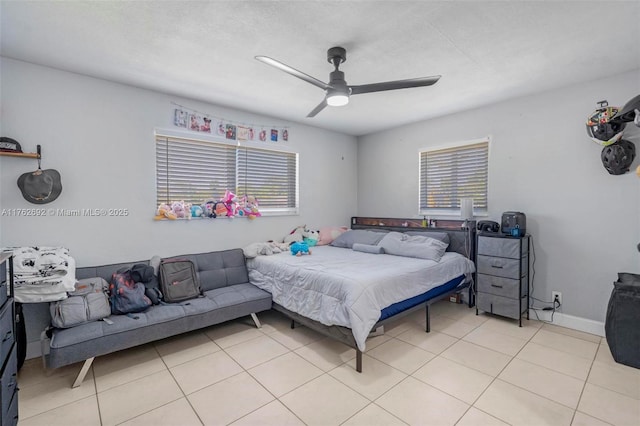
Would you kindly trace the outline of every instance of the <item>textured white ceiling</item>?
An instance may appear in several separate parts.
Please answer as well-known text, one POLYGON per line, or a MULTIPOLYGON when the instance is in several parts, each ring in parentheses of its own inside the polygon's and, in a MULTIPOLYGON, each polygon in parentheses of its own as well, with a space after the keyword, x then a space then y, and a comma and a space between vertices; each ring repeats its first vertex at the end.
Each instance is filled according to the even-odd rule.
POLYGON ((354 135, 361 135, 506 99, 633 70, 640 70, 640 1, 487 2, 375 1, 242 1, 52 2, 0 1, 1 29, 0 52, 3 56, 294 121, 354 135), (255 55, 267 55, 326 82, 332 68, 326 59, 326 50, 334 45, 347 48, 347 62, 340 67, 348 83, 353 85, 442 74, 441 80, 434 86, 352 96, 348 106, 327 108, 314 118, 305 117, 324 97, 322 90, 253 59, 255 55))

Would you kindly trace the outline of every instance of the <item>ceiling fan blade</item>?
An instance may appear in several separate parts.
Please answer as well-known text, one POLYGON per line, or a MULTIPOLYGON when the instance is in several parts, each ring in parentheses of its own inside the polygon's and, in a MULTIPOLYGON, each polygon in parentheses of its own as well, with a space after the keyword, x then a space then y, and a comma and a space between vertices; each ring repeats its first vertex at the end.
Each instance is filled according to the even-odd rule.
POLYGON ((410 79, 368 84, 363 85, 349 86, 351 90, 351 94, 359 94, 392 90, 417 87, 429 86, 434 84, 439 80, 441 75, 410 79))
POLYGON ((326 97, 322 102, 313 109, 307 116, 307 118, 311 118, 314 117, 327 106, 326 97))
POLYGON ((281 70, 291 75, 314 85, 324 90, 330 88, 331 86, 317 79, 272 58, 264 56, 255 56, 255 59, 269 65, 281 70))

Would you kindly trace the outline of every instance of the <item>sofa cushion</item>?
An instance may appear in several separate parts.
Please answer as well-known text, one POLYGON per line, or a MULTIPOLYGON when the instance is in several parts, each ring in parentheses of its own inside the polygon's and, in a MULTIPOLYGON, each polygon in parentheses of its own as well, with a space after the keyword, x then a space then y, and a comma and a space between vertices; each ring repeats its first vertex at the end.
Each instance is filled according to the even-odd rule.
POLYGON ((241 248, 222 251, 183 256, 176 256, 176 258, 186 258, 193 261, 196 267, 202 290, 205 291, 237 284, 246 283, 249 281, 246 267, 244 254, 241 248))
POLYGON ((129 315, 112 315, 108 318, 111 324, 104 321, 97 321, 66 329, 56 329, 50 344, 51 348, 59 348, 94 339, 109 335, 124 333, 153 324, 157 324, 170 321, 184 317, 186 315, 185 310, 181 305, 160 305, 158 306, 153 306, 144 312, 129 315))
POLYGON ((215 302, 218 308, 221 308, 258 300, 271 299, 271 294, 249 283, 244 283, 231 286, 218 288, 205 292, 205 296, 215 302))

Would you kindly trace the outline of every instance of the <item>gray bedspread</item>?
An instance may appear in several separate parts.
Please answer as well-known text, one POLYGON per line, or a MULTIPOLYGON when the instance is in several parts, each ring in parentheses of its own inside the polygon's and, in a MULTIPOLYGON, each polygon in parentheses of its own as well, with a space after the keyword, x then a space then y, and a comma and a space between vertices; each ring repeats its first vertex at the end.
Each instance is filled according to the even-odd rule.
POLYGON ((380 316, 380 311, 390 305, 424 293, 461 275, 473 273, 475 269, 473 262, 458 253, 447 252, 439 262, 429 260, 382 254, 371 254, 330 246, 313 247, 311 255, 293 256, 287 252, 270 256, 261 256, 247 260, 250 282, 258 287, 271 293, 274 302, 288 309, 326 325, 337 325, 351 328, 359 349, 364 351, 366 338, 380 316))

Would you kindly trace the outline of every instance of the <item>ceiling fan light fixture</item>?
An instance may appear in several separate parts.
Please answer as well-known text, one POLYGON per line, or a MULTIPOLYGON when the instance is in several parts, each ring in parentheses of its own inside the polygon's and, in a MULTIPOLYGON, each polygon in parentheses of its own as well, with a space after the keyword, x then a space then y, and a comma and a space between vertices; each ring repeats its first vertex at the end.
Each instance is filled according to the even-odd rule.
POLYGON ((349 101, 349 97, 347 94, 337 91, 328 90, 326 98, 326 101, 329 106, 342 106, 347 105, 349 101))
POLYGON ((346 61, 346 50, 342 47, 337 46, 330 48, 327 52, 327 61, 334 66, 334 71, 330 72, 329 77, 329 82, 325 83, 313 77, 274 59, 264 56, 255 56, 256 59, 266 64, 274 67, 291 75, 315 86, 325 91, 325 98, 306 116, 311 119, 328 106, 343 106, 348 104, 350 96, 354 95, 410 88, 429 86, 434 84, 440 79, 441 75, 409 79, 382 82, 352 86, 348 85, 345 79, 344 72, 339 70, 339 65, 346 61))

